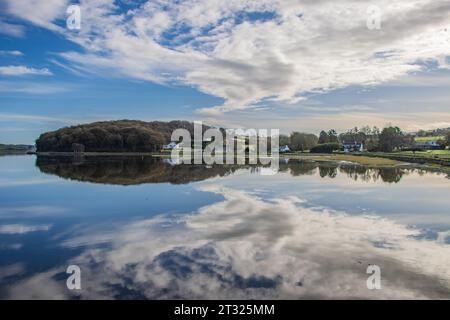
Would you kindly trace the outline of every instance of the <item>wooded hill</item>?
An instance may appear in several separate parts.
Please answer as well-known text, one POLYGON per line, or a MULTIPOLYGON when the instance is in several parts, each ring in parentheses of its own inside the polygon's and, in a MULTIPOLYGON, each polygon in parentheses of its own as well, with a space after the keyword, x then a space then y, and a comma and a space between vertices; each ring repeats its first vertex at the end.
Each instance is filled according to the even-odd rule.
MULTIPOLYGON (((182 121, 161 122, 161 121, 148 122, 132 120, 119 120, 115 121, 105 121, 68 127, 42 134, 36 141, 36 147, 38 152, 72 152, 75 146, 83 146, 84 151, 89 152, 146 152, 159 151, 163 145, 169 143, 172 133, 175 129, 182 128, 187 129, 193 137, 194 129, 194 125, 192 122, 182 121)), ((203 131, 208 127, 203 126, 203 131)))

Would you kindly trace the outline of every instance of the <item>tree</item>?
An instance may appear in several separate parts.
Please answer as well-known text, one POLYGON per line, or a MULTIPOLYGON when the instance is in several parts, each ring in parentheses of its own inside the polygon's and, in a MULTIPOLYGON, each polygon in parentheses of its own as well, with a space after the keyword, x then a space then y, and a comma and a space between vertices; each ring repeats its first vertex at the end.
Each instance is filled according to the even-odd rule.
POLYGON ((290 143, 289 145, 290 149, 295 151, 300 150, 302 151, 311 149, 313 147, 318 144, 318 138, 316 135, 312 134, 296 132, 293 132, 290 137, 290 143))
MULTIPOLYGON (((58 130, 41 134, 36 141, 37 152, 59 151, 70 152, 73 143, 83 144, 86 148, 86 152, 128 152, 132 151, 141 152, 147 152, 159 150, 161 146, 170 142, 172 132, 176 129, 183 128, 188 130, 193 135, 194 127, 193 123, 182 121, 160 122, 161 121, 148 122, 129 120, 119 120, 115 121, 105 121, 62 128, 58 130)), ((203 131, 210 127, 203 126, 203 131)))
POLYGON ((377 136, 380 134, 380 130, 377 126, 373 126, 372 131, 372 133, 370 134, 377 136))
POLYGON ((319 135, 319 142, 318 140, 319 144, 321 144, 328 143, 329 141, 329 137, 328 133, 322 130, 319 135))
POLYGON ((364 145, 366 150, 370 152, 375 151, 379 148, 379 135, 376 135, 375 134, 368 136, 364 141, 364 145))
POLYGON ((333 143, 338 143, 338 139, 337 132, 333 129, 332 129, 328 131, 328 142, 333 143))
POLYGON ((371 135, 372 134, 372 130, 371 130, 370 126, 366 125, 367 126, 363 126, 360 130, 360 132, 367 136, 371 135))
POLYGON ((310 149, 310 152, 313 153, 331 153, 336 150, 339 150, 340 146, 339 143, 327 143, 323 144, 319 144, 310 149))
POLYGON ((449 130, 446 134, 444 142, 447 147, 450 147, 450 132, 449 130))
POLYGON ((427 133, 425 133, 427 132, 423 130, 419 130, 417 134, 419 138, 420 137, 425 137, 427 133))
POLYGON ((404 136, 400 128, 391 126, 383 129, 380 135, 379 140, 379 147, 381 151, 386 152, 391 152, 398 148, 399 148, 403 145, 404 141, 403 140, 404 136))
POLYGON ((279 138, 279 146, 283 146, 291 144, 290 143, 290 137, 286 135, 280 135, 279 138))

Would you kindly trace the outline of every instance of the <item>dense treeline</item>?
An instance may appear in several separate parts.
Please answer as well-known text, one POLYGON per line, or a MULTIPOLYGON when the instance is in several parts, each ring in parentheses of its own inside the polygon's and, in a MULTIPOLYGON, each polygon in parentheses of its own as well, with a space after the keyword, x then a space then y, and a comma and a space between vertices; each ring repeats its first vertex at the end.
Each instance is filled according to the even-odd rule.
MULTIPOLYGON (((193 137, 194 124, 186 121, 156 122, 147 122, 130 120, 100 122, 63 128, 56 131, 44 133, 36 140, 37 152, 73 152, 146 152, 159 151, 163 145, 169 143, 173 130, 180 128, 187 129, 193 137)), ((288 146, 291 151, 331 152, 342 148, 340 144, 362 143, 365 150, 389 152, 400 150, 412 150, 416 148, 414 135, 405 133, 399 127, 389 126, 381 129, 374 127, 365 126, 361 128, 356 127, 338 135, 334 129, 320 132, 319 136, 310 133, 294 132, 289 135, 279 135, 279 146, 288 146)), ((446 131, 444 136, 438 141, 442 147, 450 145, 450 132, 446 131)), ((444 129, 430 131, 444 133, 444 129)), ((209 127, 204 126, 203 132, 209 127)))
POLYGON ((450 133, 450 127, 448 128, 442 128, 430 130, 420 130, 417 132, 417 136, 420 137, 424 137, 443 136, 448 136, 450 133))
POLYGON ((281 146, 286 145, 288 145, 291 150, 302 150, 300 151, 310 150, 310 149, 318 144, 318 138, 316 135, 312 134, 296 132, 293 132, 288 138, 282 137, 286 141, 282 141, 285 142, 283 144, 280 138, 280 144, 281 146))
POLYGON ((328 143, 319 144, 311 148, 310 151, 312 153, 331 153, 340 149, 340 147, 339 143, 335 142, 326 142, 328 143))
MULTIPOLYGON (((306 151, 324 153, 330 153, 337 150, 342 149, 342 144, 363 144, 365 150, 370 151, 376 151, 389 152, 403 150, 415 150, 421 147, 415 143, 415 135, 403 132, 399 127, 393 126, 387 126, 381 130, 375 126, 373 127, 365 126, 360 128, 355 127, 344 132, 338 135, 334 128, 327 131, 322 130, 318 136, 306 133, 294 132, 289 135, 280 135, 280 146, 288 146, 291 151, 306 151)), ((437 141, 442 149, 446 146, 450 146, 450 131, 445 131, 448 129, 439 129, 426 132, 435 134, 439 133, 444 135, 437 141)))
POLYGON ((36 143, 37 151, 42 152, 56 151, 61 152, 70 152, 77 148, 83 147, 83 151, 90 152, 147 152, 158 151, 165 144, 169 143, 172 132, 176 129, 181 128, 187 129, 193 135, 194 127, 193 123, 185 121, 158 122, 149 122, 130 120, 112 121, 98 122, 64 128, 51 132, 44 133, 37 139, 36 143))

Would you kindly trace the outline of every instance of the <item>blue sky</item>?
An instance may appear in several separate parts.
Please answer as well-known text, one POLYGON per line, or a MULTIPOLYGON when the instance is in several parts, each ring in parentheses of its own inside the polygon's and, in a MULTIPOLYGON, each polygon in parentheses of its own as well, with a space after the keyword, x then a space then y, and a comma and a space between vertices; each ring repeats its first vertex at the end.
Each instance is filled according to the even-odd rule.
POLYGON ((355 4, 351 1, 306 3, 270 0, 258 1, 141 1, 137 2, 108 0, 72 1, 0 0, 0 143, 33 143, 40 133, 69 125, 107 119, 169 120, 175 119, 202 120, 207 123, 229 127, 278 128, 283 132, 295 130, 317 133, 323 129, 336 128, 339 132, 355 126, 396 124, 409 131, 425 128, 450 127, 450 73, 449 69, 450 41, 450 5, 445 1, 412 1, 402 1, 394 8, 385 1, 373 1, 382 12, 380 29, 371 30, 366 26, 368 2, 355 4), (81 30, 71 30, 66 27, 67 6, 79 3, 81 10, 81 30))

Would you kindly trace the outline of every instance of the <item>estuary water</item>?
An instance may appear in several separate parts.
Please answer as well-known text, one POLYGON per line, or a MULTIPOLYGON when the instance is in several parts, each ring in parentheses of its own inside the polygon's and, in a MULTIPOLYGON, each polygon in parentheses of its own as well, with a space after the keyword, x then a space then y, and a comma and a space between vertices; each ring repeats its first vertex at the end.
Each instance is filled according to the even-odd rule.
POLYGON ((450 180, 448 174, 423 167, 403 166, 384 168, 372 168, 350 163, 280 160, 280 173, 270 176, 261 175, 258 166, 178 165, 167 160, 148 157, 40 157, 28 156, 0 156, 0 299, 308 299, 412 299, 450 299, 450 180), (67 286, 68 266, 78 266, 81 289, 70 290, 67 286), (379 276, 380 282, 374 288, 373 276, 379 276), (372 275, 374 265, 380 272, 372 275))

